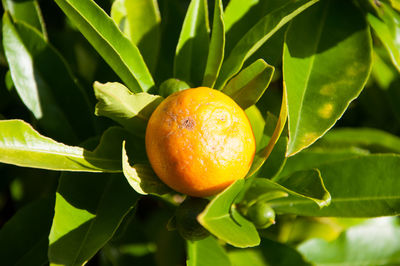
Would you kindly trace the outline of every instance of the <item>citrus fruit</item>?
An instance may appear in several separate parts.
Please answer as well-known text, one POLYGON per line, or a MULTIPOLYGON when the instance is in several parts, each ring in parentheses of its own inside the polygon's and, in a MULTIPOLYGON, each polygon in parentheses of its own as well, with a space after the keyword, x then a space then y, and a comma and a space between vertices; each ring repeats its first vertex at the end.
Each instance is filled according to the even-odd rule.
POLYGON ((249 120, 242 109, 228 96, 219 91, 204 87, 198 87, 185 90, 174 93, 165 99, 155 110, 151 116, 147 125, 145 138, 146 150, 149 160, 155 172, 162 181, 176 191, 192 196, 199 197, 210 196, 222 190, 238 179, 244 178, 250 168, 255 152, 255 141, 249 120))

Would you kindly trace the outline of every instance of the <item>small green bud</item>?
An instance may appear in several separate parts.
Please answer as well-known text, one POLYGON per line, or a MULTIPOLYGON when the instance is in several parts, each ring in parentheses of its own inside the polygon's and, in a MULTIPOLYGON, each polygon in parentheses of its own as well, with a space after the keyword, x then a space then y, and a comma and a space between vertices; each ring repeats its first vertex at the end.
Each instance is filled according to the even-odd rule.
POLYGON ((190 88, 190 86, 185 82, 178 79, 172 78, 163 82, 160 86, 159 91, 159 95, 165 98, 174 93, 180 91, 190 88))
POLYGON ((251 221, 252 221, 255 226, 260 229, 263 229, 268 227, 275 223, 275 213, 274 211, 267 203, 263 202, 258 202, 248 208, 247 213, 247 218, 251 221))

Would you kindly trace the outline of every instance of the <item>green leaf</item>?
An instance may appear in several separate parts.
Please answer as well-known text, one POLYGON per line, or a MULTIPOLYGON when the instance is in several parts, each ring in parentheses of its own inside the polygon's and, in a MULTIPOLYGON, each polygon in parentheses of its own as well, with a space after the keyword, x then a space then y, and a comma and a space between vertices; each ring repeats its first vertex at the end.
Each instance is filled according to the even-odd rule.
POLYGON ((5 265, 45 265, 48 261, 47 257, 48 235, 50 230, 52 218, 54 213, 54 197, 49 199, 41 199, 31 203, 21 209, 6 223, 2 227, 0 231, 0 251, 1 263, 5 265))
POLYGON ((7 0, 2 0, 3 9, 11 14, 14 19, 18 21, 22 21, 31 26, 42 32, 43 36, 47 41, 47 34, 41 10, 37 0, 27 0, 23 1, 7 0))
POLYGON ((226 252, 223 248, 214 237, 210 236, 210 237, 197 241, 187 241, 188 258, 187 259, 187 266, 207 266, 211 265, 226 266, 230 266, 231 264, 228 257, 226 252))
POLYGON ((120 28, 132 42, 134 44, 138 47, 151 72, 153 72, 156 66, 159 52, 161 35, 160 28, 161 19, 157 1, 151 0, 130 1, 118 0, 113 3, 111 11, 111 16, 120 28))
POLYGON ((197 217, 200 224, 217 237, 231 245, 244 248, 247 247, 256 246, 260 243, 260 239, 256 229, 252 223, 244 218, 236 209, 234 203, 236 198, 242 189, 243 188, 244 180, 238 180, 233 184, 215 197, 213 199, 202 213, 197 217))
POLYGON ((289 141, 287 154, 292 155, 310 145, 325 133, 340 118, 350 102, 358 96, 366 82, 370 72, 372 63, 372 46, 370 33, 362 13, 350 2, 345 0, 333 1, 322 1, 308 10, 300 16, 293 20, 286 33, 283 62, 283 73, 288 95, 289 137, 289 141), (305 40, 299 43, 299 39, 305 40))
POLYGON ((331 204, 324 208, 320 209, 308 201, 300 199, 285 202, 278 199, 270 204, 277 212, 288 213, 292 213, 307 216, 314 216, 363 217, 387 216, 400 214, 400 193, 398 189, 400 185, 400 180, 398 176, 400 172, 400 156, 392 154, 377 155, 373 155, 349 158, 317 166, 324 180, 324 184, 331 195, 331 204))
MULTIPOLYGON (((320 171, 316 169, 299 171, 279 180, 279 183, 263 178, 255 178, 251 181, 251 185, 248 187, 241 203, 245 204, 261 198, 265 195, 274 191, 281 191, 289 194, 289 197, 280 199, 279 202, 292 202, 298 199, 306 202, 319 209, 327 206, 330 204, 331 198, 330 194, 326 188, 322 179, 320 171)), ((275 204, 270 205, 274 208, 275 204)))
POLYGON ((174 77, 193 84, 195 86, 200 85, 204 75, 209 45, 209 27, 207 1, 205 0, 192 0, 188 8, 183 24, 176 50, 174 64, 174 77))
MULTIPOLYGON (((259 170, 270 155, 275 146, 278 141, 285 126, 287 117, 287 96, 286 89, 284 86, 283 90, 281 107, 279 117, 274 130, 266 146, 256 152, 252 165, 247 175, 249 177, 251 176, 259 170)), ((265 127, 269 126, 267 122, 265 127)), ((266 127, 264 133, 267 129, 266 127)))
POLYGON ((127 213, 135 206, 138 196, 130 187, 124 178, 119 174, 68 173, 64 173, 60 179, 56 197, 55 215, 49 237, 49 259, 51 264, 74 265, 81 265, 94 256, 99 249, 104 246, 113 235, 116 230, 127 213))
POLYGON ((226 30, 227 31, 228 31, 237 23, 243 18, 244 18, 246 14, 252 7, 257 5, 258 4, 260 0, 231 0, 225 9, 224 14, 224 22, 226 30))
POLYGON ((309 266, 310 264, 304 259, 300 253, 293 248, 287 245, 267 239, 263 239, 259 247, 252 248, 246 249, 234 249, 229 251, 228 255, 231 260, 232 266, 245 266, 249 265, 256 266, 272 266, 276 265, 283 266, 309 266))
POLYGON ((116 128, 112 128, 105 132, 99 146, 92 152, 76 146, 68 146, 41 135, 28 124, 20 120, 2 120, 0 123, 0 162, 26 167, 40 168, 51 170, 71 171, 106 172, 121 172, 121 155, 122 140, 127 136, 123 129, 116 128))
POLYGON ((159 88, 159 94, 160 96, 165 98, 174 93, 180 91, 190 88, 190 86, 185 82, 178 79, 172 78, 171 78, 161 83, 161 84, 159 88))
POLYGON ((222 90, 222 91, 238 103, 238 105, 245 109, 256 103, 262 96, 269 85, 273 76, 274 71, 274 67, 267 64, 263 59, 259 59, 253 63, 249 66, 241 71, 238 75, 231 79, 228 83, 222 90))
POLYGON ((246 115, 248 118, 250 122, 256 142, 256 150, 258 151, 260 147, 261 141, 263 137, 264 129, 265 125, 265 121, 260 111, 256 106, 257 105, 253 105, 251 106, 245 110, 246 115))
POLYGON ((144 195, 151 194, 158 195, 162 195, 172 191, 170 188, 169 188, 160 180, 151 167, 150 164, 136 163, 131 164, 131 163, 128 157, 127 151, 125 147, 125 140, 123 143, 122 158, 122 162, 123 172, 127 180, 133 189, 138 193, 144 195))
POLYGON ((85 139, 91 135, 93 131, 93 121, 86 94, 77 83, 65 61, 57 51, 51 46, 46 41, 41 34, 29 25, 22 23, 13 23, 8 13, 5 13, 3 20, 3 37, 5 52, 14 84, 19 96, 27 107, 39 121, 39 125, 47 131, 49 135, 58 139, 72 143, 77 143, 77 134, 80 139, 85 139), (70 108, 73 103, 74 108, 70 108))
POLYGON ((144 136, 145 131, 148 120, 154 110, 161 102, 163 98, 159 96, 149 94, 144 92, 135 94, 131 92, 122 84, 115 82, 102 84, 98 82, 94 82, 94 89, 95 95, 98 101, 95 108, 95 114, 99 116, 104 116, 114 120, 123 126, 135 135, 144 136))
POLYGON ((320 239, 311 239, 301 244, 298 249, 307 259, 316 265, 398 265, 400 262, 400 228, 398 219, 385 217, 367 221, 360 225, 352 227, 344 232, 336 239, 330 242, 320 239))
POLYGON ((224 56, 225 40, 225 35, 223 15, 223 9, 222 0, 215 0, 214 12, 212 32, 205 71, 202 85, 208 87, 213 88, 219 73, 223 60, 224 56))
POLYGON ((328 147, 357 147, 368 150, 372 152, 387 153, 400 153, 400 138, 396 136, 386 132, 378 129, 368 128, 339 128, 329 131, 317 144, 316 142, 317 146, 328 147))
POLYGON ((394 10, 387 4, 381 1, 378 7, 379 18, 370 13, 367 14, 367 19, 376 34, 382 42, 389 54, 394 66, 400 71, 400 14, 394 10))
POLYGON ((147 91, 154 86, 154 82, 150 73, 137 47, 128 40, 118 28, 112 19, 98 6, 91 0, 55 0, 55 1, 72 22, 76 25, 79 30, 128 87, 133 92, 147 91))
POLYGON ((292 2, 292 1, 278 9, 270 13, 265 16, 243 36, 233 49, 222 65, 221 72, 217 80, 215 88, 219 89, 223 89, 228 80, 238 73, 247 59, 279 29, 300 13, 319 0, 297 0, 299 1, 292 2))

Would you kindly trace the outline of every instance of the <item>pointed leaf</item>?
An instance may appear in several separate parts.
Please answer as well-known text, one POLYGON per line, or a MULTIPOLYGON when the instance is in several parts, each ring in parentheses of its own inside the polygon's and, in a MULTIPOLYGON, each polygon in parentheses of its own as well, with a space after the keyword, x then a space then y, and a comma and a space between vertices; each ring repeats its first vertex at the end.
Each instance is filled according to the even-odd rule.
POLYGON ((351 158, 335 161, 318 166, 319 171, 324 179, 324 183, 332 198, 329 206, 320 209, 308 201, 301 199, 286 202, 278 200, 271 204, 276 211, 286 213, 291 213, 308 216, 366 217, 387 216, 400 214, 400 192, 398 188, 400 185, 400 180, 398 176, 400 172, 400 156, 392 154, 378 154, 351 158))
POLYGON ((154 82, 150 73, 137 47, 130 42, 122 33, 111 18, 92 0, 55 0, 55 1, 72 22, 76 25, 79 30, 117 74, 130 90, 134 92, 147 91, 154 86, 154 82))
POLYGON ((245 110, 246 115, 248 118, 250 122, 256 142, 256 150, 258 151, 260 147, 261 141, 263 137, 265 122, 264 118, 260 111, 256 106, 257 105, 253 105, 251 106, 245 110))
POLYGON ((239 72, 246 60, 264 43, 278 30, 297 15, 319 0, 299 0, 294 2, 292 1, 278 9, 266 15, 253 27, 248 31, 236 45, 222 65, 221 72, 217 80, 215 88, 217 89, 221 89, 225 86, 226 82, 239 72))
POLYGON ((72 146, 68 146, 41 135, 28 124, 20 120, 2 120, 0 123, 0 162, 26 167, 40 168, 51 170, 74 171, 103 172, 117 172, 121 171, 121 160, 120 156, 115 157, 115 151, 121 152, 122 140, 126 134, 122 129, 109 129, 104 135, 100 145, 94 152, 88 151, 80 147, 72 146))
POLYGON ((183 81, 192 83, 196 86, 201 84, 205 69, 209 44, 209 29, 208 14, 207 1, 203 0, 192 0, 188 8, 183 24, 176 50, 174 64, 174 77, 183 80, 183 81))
POLYGON ((400 71, 400 14, 394 10, 386 3, 381 2, 378 7, 379 18, 370 13, 367 14, 367 19, 376 34, 382 42, 389 54, 394 66, 400 71))
POLYGON ((397 265, 400 261, 400 228, 398 219, 386 217, 367 221, 360 225, 352 227, 344 232, 336 239, 330 242, 320 239, 311 239, 300 245, 298 249, 308 260, 316 265, 397 265))
POLYGON ((122 158, 122 162, 123 172, 127 180, 133 189, 138 193, 144 195, 151 194, 158 195, 162 195, 172 191, 169 187, 168 187, 160 180, 151 167, 150 164, 145 164, 137 163, 131 164, 125 146, 125 140, 123 143, 122 158))
POLYGON ((271 153, 273 149, 278 141, 286 123, 287 115, 287 98, 286 89, 284 85, 283 91, 281 107, 279 117, 274 130, 270 139, 267 145, 256 153, 254 158, 253 163, 247 175, 247 176, 251 176, 260 169, 271 153))
POLYGON ((256 229, 252 223, 244 218, 236 209, 237 208, 233 205, 237 196, 243 187, 244 180, 239 180, 215 197, 198 217, 200 224, 217 237, 231 245, 244 248, 245 247, 256 246, 260 243, 260 239, 256 229))
POLYGON ((274 71, 274 67, 267 64, 263 59, 259 59, 246 68, 241 71, 238 75, 231 79, 228 83, 221 91, 228 95, 238 103, 238 105, 245 109, 256 103, 262 96, 269 85, 273 76, 274 71))
POLYGON ((125 216, 135 205, 139 195, 131 189, 122 175, 118 174, 68 173, 64 173, 60 179, 56 197, 55 215, 49 237, 49 259, 51 264, 74 265, 82 265, 93 256, 109 241, 125 216))
POLYGON ((225 40, 225 35, 223 15, 223 9, 222 0, 215 0, 214 12, 212 32, 210 44, 204 76, 202 85, 208 87, 213 88, 219 73, 223 60, 224 56, 225 40))
POLYGON ((41 199, 31 203, 21 209, 6 223, 2 227, 0 231, 0 251, 1 263, 5 265, 45 265, 48 261, 47 257, 48 235, 50 230, 52 218, 54 214, 54 197, 47 199, 41 199))
POLYGON ((144 92, 135 94, 131 92, 123 85, 118 82, 102 84, 98 82, 94 82, 94 89, 95 95, 98 101, 95 108, 95 114, 99 116, 104 116, 114 120, 136 135, 143 136, 145 131, 148 120, 156 107, 160 104, 163 99, 162 97, 149 94, 144 92))
POLYGON ((333 1, 323 1, 309 9, 291 23, 287 31, 284 48, 283 67, 284 80, 286 84, 288 96, 289 134, 288 155, 293 155, 313 143, 327 131, 340 118, 350 102, 358 96, 365 84, 371 69, 372 46, 370 33, 362 13, 350 2, 345 0, 333 1), (305 41, 299 43, 299 38, 305 41))
POLYGON ((226 252, 223 248, 214 237, 211 236, 205 239, 197 241, 187 241, 188 256, 187 261, 187 266, 207 266, 211 265, 226 266, 231 266, 230 262, 226 252))

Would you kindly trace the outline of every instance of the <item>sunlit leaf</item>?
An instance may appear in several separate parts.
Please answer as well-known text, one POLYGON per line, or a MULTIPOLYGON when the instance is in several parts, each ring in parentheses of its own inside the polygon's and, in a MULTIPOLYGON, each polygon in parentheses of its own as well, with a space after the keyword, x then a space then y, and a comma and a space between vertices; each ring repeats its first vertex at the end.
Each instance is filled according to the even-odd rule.
POLYGON ((207 266, 211 265, 226 266, 231 266, 230 262, 225 250, 218 242, 214 237, 211 236, 205 239, 197 241, 187 241, 188 251, 187 266, 207 266))

